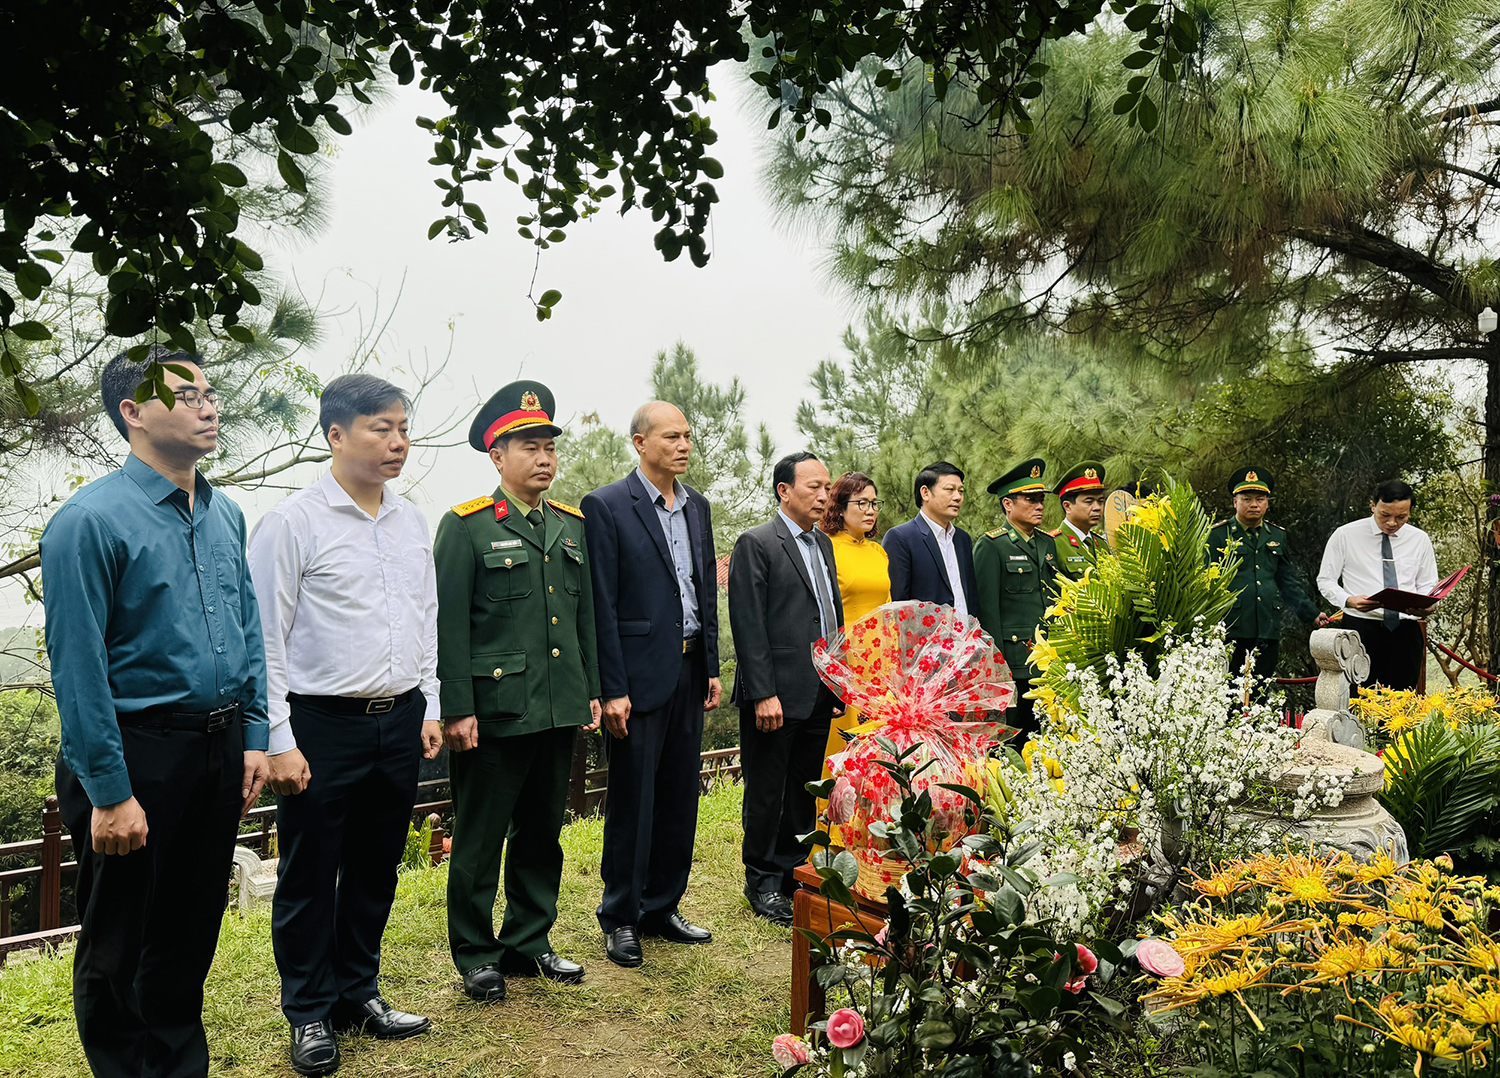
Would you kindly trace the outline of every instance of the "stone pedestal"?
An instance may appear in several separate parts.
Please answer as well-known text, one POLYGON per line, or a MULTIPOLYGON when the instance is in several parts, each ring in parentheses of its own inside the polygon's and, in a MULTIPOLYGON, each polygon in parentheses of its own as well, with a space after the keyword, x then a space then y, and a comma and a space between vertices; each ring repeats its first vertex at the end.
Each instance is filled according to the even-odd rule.
POLYGON ((257 906, 272 901, 276 887, 278 858, 263 862, 253 850, 243 846, 236 846, 234 852, 232 878, 237 885, 239 911, 244 913, 257 906))
MULTIPOLYGON (((1313 632, 1309 647, 1320 671, 1315 693, 1317 708, 1305 714, 1301 740, 1291 768, 1271 785, 1291 796, 1315 773, 1337 775, 1347 779, 1344 797, 1339 806, 1322 810, 1291 826, 1289 837, 1294 843, 1310 843, 1321 851, 1346 851, 1358 859, 1367 861, 1377 849, 1383 849, 1399 864, 1409 859, 1407 841, 1401 827, 1373 797, 1384 784, 1384 761, 1366 750, 1363 726, 1347 711, 1350 682, 1363 682, 1369 675, 1369 658, 1356 631, 1327 628, 1313 632)), ((1246 813, 1253 818, 1268 819, 1270 814, 1252 809, 1246 813)))

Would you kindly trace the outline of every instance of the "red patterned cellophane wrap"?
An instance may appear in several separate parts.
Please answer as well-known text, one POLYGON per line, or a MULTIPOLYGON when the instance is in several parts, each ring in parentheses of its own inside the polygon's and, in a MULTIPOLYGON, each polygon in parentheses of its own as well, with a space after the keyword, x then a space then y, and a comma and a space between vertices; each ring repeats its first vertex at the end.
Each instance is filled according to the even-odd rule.
POLYGON ((971 829, 964 823, 965 798, 934 784, 955 783, 982 790, 985 783, 985 759, 990 749, 1011 730, 998 723, 976 721, 1009 708, 1016 690, 1008 665, 974 618, 960 618, 952 608, 915 600, 886 604, 813 646, 813 661, 821 677, 847 706, 859 709, 861 721, 845 749, 829 758, 835 786, 829 800, 829 821, 840 826, 843 841, 850 849, 884 850, 889 844, 868 832, 871 821, 893 822, 900 805, 900 788, 879 761, 892 759, 877 741, 883 737, 901 749, 922 746, 907 760, 922 769, 913 786, 930 791, 935 819, 928 845, 948 849, 971 829))

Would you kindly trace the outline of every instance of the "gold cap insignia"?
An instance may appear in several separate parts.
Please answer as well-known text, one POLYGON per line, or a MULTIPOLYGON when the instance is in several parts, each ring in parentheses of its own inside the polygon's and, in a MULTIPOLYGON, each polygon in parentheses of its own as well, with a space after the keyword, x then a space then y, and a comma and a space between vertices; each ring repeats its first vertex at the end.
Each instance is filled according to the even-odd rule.
POLYGON ((1258 474, 1253 470, 1248 470, 1245 475, 1245 481, 1250 482, 1258 482, 1258 474))
POLYGON ((1098 478, 1096 469, 1092 468, 1086 468, 1084 474, 1085 478, 1092 480, 1098 478))
POLYGON ((529 410, 538 410, 540 406, 540 402, 536 393, 528 390, 522 395, 520 403, 522 409, 529 410))
POLYGON ((1030 472, 1030 478, 1040 478, 1041 474, 1042 474, 1040 466, 1034 465, 1030 472))

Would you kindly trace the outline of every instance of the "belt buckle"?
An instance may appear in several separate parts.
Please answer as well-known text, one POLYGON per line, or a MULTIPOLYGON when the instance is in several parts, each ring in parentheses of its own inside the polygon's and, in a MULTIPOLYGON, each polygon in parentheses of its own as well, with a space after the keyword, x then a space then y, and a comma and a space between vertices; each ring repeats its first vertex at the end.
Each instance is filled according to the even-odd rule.
POLYGON ((689 652, 690 638, 684 638, 682 644, 682 652, 684 655, 689 652))
POLYGON ((231 725, 239 706, 236 704, 208 712, 206 724, 206 732, 216 732, 227 728, 231 725))
POLYGON ((366 708, 366 714, 379 714, 388 712, 394 709, 395 697, 386 697, 384 698, 376 698, 368 700, 366 708))

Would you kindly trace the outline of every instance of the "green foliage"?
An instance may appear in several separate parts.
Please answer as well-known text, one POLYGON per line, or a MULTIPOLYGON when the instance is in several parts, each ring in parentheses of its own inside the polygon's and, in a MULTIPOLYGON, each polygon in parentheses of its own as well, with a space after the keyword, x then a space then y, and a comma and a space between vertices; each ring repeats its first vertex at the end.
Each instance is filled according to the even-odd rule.
MULTIPOLYGON (((1086 1018, 1120 1033, 1128 1027, 1117 1019, 1123 1008, 1091 990, 1106 985, 1123 959, 1116 947, 1098 942, 1089 957, 1099 959, 1096 970, 1084 971, 1078 947, 1052 924, 1029 921, 1025 902, 1039 889, 1067 881, 1041 878, 1026 864, 1040 845, 1035 840, 1003 843, 990 832, 1001 823, 987 816, 976 790, 950 785, 968 803, 968 818, 984 825, 951 851, 934 852, 932 794, 912 786, 918 768, 908 759, 920 746, 901 752, 888 743, 892 763, 887 765, 901 799, 893 822, 874 824, 906 872, 904 886, 886 888, 887 928, 878 939, 859 924, 837 928, 826 940, 806 929, 819 983, 829 992, 828 1009, 846 1005, 862 1015, 866 1037, 850 1049, 827 1047, 815 1054, 807 1073, 838 1076, 862 1062, 864 1074, 909 1077, 936 1074, 967 1078, 1031 1074, 1031 1064, 1061 1072, 1065 1055, 1087 1060, 1088 1052, 1080 1037, 1086 1018)), ((854 909, 858 863, 851 852, 823 849, 813 855, 824 897, 854 909)), ((835 783, 827 779, 808 788, 826 797, 835 783)), ((826 831, 811 840, 827 844, 826 831)))
POLYGON ((1038 640, 1036 662, 1043 671, 1042 692, 1076 705, 1079 673, 1089 669, 1104 679, 1110 657, 1123 663, 1128 652, 1136 652, 1154 674, 1168 638, 1187 639, 1196 628, 1217 625, 1233 604, 1235 593, 1231 586, 1239 561, 1229 552, 1219 562, 1210 559, 1207 541, 1212 522, 1188 483, 1167 479, 1164 491, 1138 504, 1114 535, 1112 550, 1100 554, 1082 579, 1063 582, 1045 642, 1038 640))
POLYGON ((0 692, 0 843, 40 837, 44 800, 53 793, 53 771, 59 747, 59 722, 55 704, 50 696, 29 690, 0 692))
POLYGON ((559 464, 559 474, 547 496, 577 506, 586 494, 602 486, 624 477, 636 466, 637 458, 625 436, 605 426, 595 412, 582 417, 575 429, 566 430, 556 439, 559 464))
MULTIPOLYGON (((247 174, 225 158, 211 123, 228 124, 229 140, 260 137, 273 144, 276 172, 285 190, 304 192, 321 138, 352 134, 345 97, 368 104, 381 68, 442 97, 443 114, 415 121, 431 134, 442 210, 427 235, 458 240, 489 229, 478 190, 499 175, 519 186, 535 208, 517 220, 517 233, 543 251, 610 200, 649 211, 658 227, 653 244, 669 262, 686 251, 696 266, 709 259, 705 233, 723 165, 708 154, 718 136, 702 109, 712 100, 707 71, 721 61, 748 58, 747 29, 761 41, 764 64, 754 75, 775 103, 771 126, 788 110, 800 128, 833 122, 821 98, 830 84, 871 56, 882 92, 897 90, 906 58, 919 57, 940 100, 951 86, 968 86, 988 117, 1030 128, 1027 104, 1042 92, 1044 42, 1084 31, 1104 9, 1104 0, 1007 0, 978 7, 952 0, 905 9, 870 0, 842 4, 836 16, 787 0, 718 1, 662 8, 635 0, 571 4, 526 0, 499 6, 475 0, 402 7, 363 1, 309 5, 303 0, 239 0, 203 6, 172 1, 114 11, 106 27, 86 0, 36 0, 7 13, 0 62, 8 77, 0 108, 0 265, 14 277, 0 292, 0 330, 15 324, 15 297, 34 300, 50 282, 58 245, 89 255, 111 288, 105 318, 111 334, 131 338, 148 332, 191 352, 199 331, 235 333, 243 308, 261 302, 249 274, 261 269, 261 257, 238 236, 247 174)), ((1194 42, 1195 22, 1174 5, 1114 0, 1137 39, 1129 68, 1170 83, 1194 42)), ((28 409, 35 403, 21 353, 4 344, 0 368, 28 409)), ((534 301, 539 320, 549 319, 562 296, 550 288, 534 301)), ((1129 116, 1150 129, 1141 74, 1129 116)))
MULTIPOLYGON (((1473 314, 1495 302, 1496 236, 1477 224, 1495 211, 1500 185, 1470 166, 1500 153, 1500 134, 1484 117, 1497 109, 1496 9, 1482 0, 1443 0, 1416 8, 1384 0, 1352 0, 1334 5, 1197 0, 1181 7, 1198 26, 1201 43, 1182 79, 1159 100, 1164 120, 1146 139, 1109 105, 1140 88, 1111 62, 1128 35, 1115 24, 1047 46, 1047 92, 1032 134, 984 123, 988 107, 966 90, 949 90, 941 104, 914 61, 898 92, 888 93, 868 65, 829 92, 835 126, 800 143, 781 137, 769 170, 770 187, 789 216, 823 226, 835 277, 857 297, 905 312, 934 340, 974 339, 1013 349, 1019 328, 1086 339, 1141 369, 1248 380, 1242 398, 1259 391, 1284 401, 1287 386, 1314 381, 1333 395, 1396 364, 1498 361, 1474 329, 1473 314)), ((1251 443, 1274 451, 1280 440, 1251 443)))
POLYGON ((412 822, 408 822, 408 831, 401 866, 403 870, 429 869, 433 867, 430 851, 433 829, 431 818, 425 818, 420 829, 412 822))
POLYGON ((1412 856, 1421 859, 1450 854, 1464 871, 1481 871, 1493 866, 1495 849, 1493 839, 1500 811, 1500 716, 1494 696, 1461 688, 1430 696, 1387 690, 1362 691, 1352 706, 1367 727, 1372 743, 1383 750, 1386 784, 1377 797, 1405 831, 1412 856))

